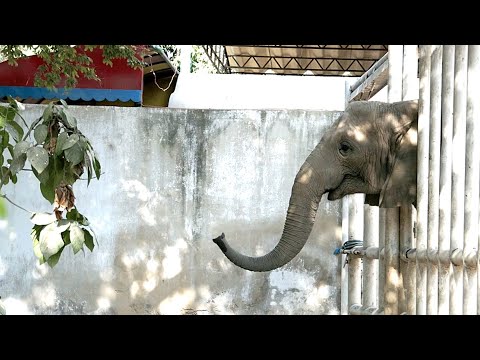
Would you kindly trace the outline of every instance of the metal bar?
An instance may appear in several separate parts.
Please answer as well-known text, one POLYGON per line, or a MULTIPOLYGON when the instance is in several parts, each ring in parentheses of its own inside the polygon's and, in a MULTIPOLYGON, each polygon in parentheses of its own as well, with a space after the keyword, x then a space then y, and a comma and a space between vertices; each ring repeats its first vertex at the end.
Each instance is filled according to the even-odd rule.
MULTIPOLYGON (((469 45, 468 50, 467 93, 466 134, 466 150, 465 178, 464 247, 464 254, 470 257, 478 245, 479 177, 480 164, 479 160, 480 156, 480 125, 479 121, 480 109, 479 105, 480 91, 479 83, 480 77, 480 45, 469 45)), ((477 269, 469 266, 464 266, 464 299, 463 306, 464 314, 477 314, 477 269)))
MULTIPOLYGON (((419 51, 419 100, 418 123, 417 172, 417 215, 416 230, 417 236, 416 240, 417 244, 417 252, 420 255, 426 255, 427 250, 428 226, 428 172, 429 148, 430 84, 430 45, 421 45, 419 51)), ((420 315, 426 314, 427 310, 426 302, 427 282, 427 271, 425 263, 416 262, 416 313, 420 315)))
MULTIPOLYGON (((386 277, 384 292, 384 311, 386 315, 394 315, 399 314, 399 292, 400 288, 399 255, 399 208, 388 208, 386 211, 385 234, 385 255, 386 277)), ((403 50, 403 45, 389 45, 388 58, 389 63, 388 84, 388 101, 393 102, 400 101, 402 97, 403 50)))
MULTIPOLYGON (((347 270, 344 265, 346 260, 347 255, 343 254, 340 256, 341 266, 341 315, 347 315, 349 311, 348 302, 348 274, 347 270)), ((342 244, 348 241, 349 217, 349 196, 342 197, 342 244)))
MULTIPOLYGON (((430 90, 430 125, 429 148, 428 194, 428 238, 427 243, 429 258, 430 260, 430 253, 438 250, 439 193, 440 159, 441 123, 441 98, 442 94, 441 90, 442 82, 442 46, 436 45, 432 45, 431 51, 430 90)), ((427 265, 427 314, 438 315, 438 262, 432 258, 427 265)))
MULTIPOLYGON (((349 215, 348 213, 349 221, 348 220, 349 227, 348 232, 349 240, 363 240, 363 216, 364 194, 354 194, 348 195, 349 199, 349 215)), ((361 277, 361 258, 357 257, 350 257, 348 263, 348 309, 354 304, 361 304, 362 300, 361 277)))
POLYGON ((385 255, 385 240, 386 208, 379 208, 379 248, 383 250, 379 254, 378 271, 379 275, 378 288, 378 295, 379 293, 378 301, 379 305, 377 306, 381 309, 384 309, 384 294, 386 274, 385 258, 384 253, 385 255))
MULTIPOLYGON (((363 295, 362 304, 364 309, 378 306, 378 290, 377 286, 378 278, 378 261, 373 258, 365 256, 363 260, 363 272, 362 276, 363 286, 363 295)), ((378 247, 379 245, 379 208, 365 204, 364 207, 364 237, 363 235, 364 242, 365 254, 368 254, 368 250, 376 247, 377 259, 379 255, 378 247)))
POLYGON ((379 45, 383 48, 365 48, 361 46, 359 47, 353 47, 358 45, 347 45, 347 47, 341 47, 341 45, 334 46, 330 45, 227 45, 230 47, 249 47, 268 48, 272 48, 295 49, 302 49, 325 50, 357 50, 364 51, 362 50, 369 51, 383 51, 388 49, 388 45, 379 45), (352 46, 353 48, 348 48, 348 46, 352 46))
MULTIPOLYGON (((284 68, 279 65, 279 67, 269 67, 263 66, 265 67, 243 66, 236 66, 234 65, 229 67, 232 69, 236 69, 257 70, 269 70, 267 69, 276 70, 297 71, 304 71, 308 70, 315 71, 327 70, 330 68, 331 64, 328 65, 328 66, 323 69, 314 69, 288 68, 284 68)), ((343 71, 347 71, 340 65, 341 69, 332 69, 329 71, 345 72, 343 71)), ((361 70, 347 70, 353 73, 363 74, 364 72, 361 70)), ((236 61, 235 58, 234 61, 236 61)), ((334 62, 333 60, 332 63, 334 62)))
POLYGON ((361 61, 367 61, 376 62, 376 58, 361 59, 354 57, 346 57, 348 56, 341 57, 333 56, 329 57, 323 56, 307 56, 277 55, 243 54, 236 54, 230 53, 227 57, 246 57, 267 58, 288 59, 291 61, 294 59, 308 59, 327 60, 338 59, 336 60, 361 61))
POLYGON ((388 54, 385 54, 384 56, 377 61, 371 66, 369 70, 368 70, 350 87, 350 91, 353 92, 369 78, 371 77, 376 78, 375 74, 379 68, 384 67, 385 63, 386 64, 388 68, 388 54))
POLYGON ((373 307, 365 308, 359 304, 355 304, 350 307, 349 312, 352 315, 383 315, 383 310, 376 307, 373 307))
MULTIPOLYGON (((468 45, 455 45, 454 83, 453 125, 452 144, 452 191, 451 214, 450 247, 451 253, 463 248, 464 218, 465 171, 465 141, 466 137, 467 77, 468 45)), ((452 266, 450 277, 450 290, 449 313, 452 315, 461 315, 463 312, 463 267, 457 266, 452 266)))
MULTIPOLYGON (((352 249, 342 250, 341 251, 342 254, 350 254, 364 258, 369 259, 374 259, 379 260, 377 259, 383 258, 383 248, 381 249, 377 246, 371 246, 367 247, 356 247, 352 249)), ((378 268, 374 271, 378 273, 378 268)), ((378 224, 376 225, 377 229, 378 229, 378 224)), ((371 208, 375 209, 374 207, 371 208)), ((377 292, 377 290, 374 291, 377 292)), ((378 234, 377 237, 378 239, 378 234)))
MULTIPOLYGON (((451 208, 451 186, 452 172, 451 167, 453 115, 453 95, 454 81, 455 45, 444 45, 442 59, 442 84, 441 107, 441 140, 440 159, 439 198, 439 209, 438 246, 440 257, 449 258, 450 242, 451 208)), ((438 314, 443 315, 449 314, 449 281, 451 264, 443 261, 439 261, 438 276, 438 314)))
MULTIPOLYGON (((344 71, 340 70, 319 70, 321 69, 313 70, 309 70, 313 74, 304 73, 300 70, 292 70, 298 73, 289 73, 290 69, 269 69, 275 71, 272 73, 259 72, 258 70, 264 70, 266 69, 260 69, 256 68, 252 70, 256 70, 258 71, 236 71, 232 73, 237 74, 249 74, 270 76, 274 75, 279 76, 296 76, 300 75, 305 76, 333 76, 354 77, 359 75, 363 72, 358 71, 358 74, 354 74, 352 73, 348 74, 344 74, 344 71)), ((357 73, 357 71, 354 72, 357 73)))
MULTIPOLYGON (((432 259, 445 265, 452 264, 460 268, 467 266, 473 268, 477 267, 476 257, 479 253, 475 250, 467 253, 461 249, 457 249, 451 253, 449 252, 432 251, 428 253, 424 252, 419 253, 415 247, 410 249, 402 250, 401 256, 404 261, 411 262, 417 262, 426 264, 432 259)), ((375 256, 375 249, 371 248, 365 249, 357 248, 356 250, 359 255, 364 254, 368 254, 371 256, 375 256)))
MULTIPOLYGON (((404 45, 403 50, 403 70, 402 93, 402 100, 410 100, 418 98, 418 45, 404 45)), ((403 293, 405 308, 398 310, 402 313, 406 313, 413 316, 416 312, 416 268, 414 263, 410 262, 400 262, 400 270, 402 277, 404 286, 403 293)), ((416 210, 412 205, 400 207, 400 250, 415 247, 413 229, 414 215, 416 219, 416 210)))

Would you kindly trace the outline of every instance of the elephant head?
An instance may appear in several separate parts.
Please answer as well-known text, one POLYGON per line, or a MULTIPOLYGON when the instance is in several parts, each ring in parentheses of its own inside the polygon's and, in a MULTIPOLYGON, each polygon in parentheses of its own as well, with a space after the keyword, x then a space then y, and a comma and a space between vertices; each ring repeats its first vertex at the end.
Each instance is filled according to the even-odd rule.
POLYGON ((382 207, 394 207, 416 203, 417 157, 417 134, 418 102, 416 100, 391 103, 360 101, 350 103, 342 114, 328 130, 300 168, 294 181, 282 236, 273 250, 263 256, 257 257, 246 256, 230 247, 223 234, 213 240, 220 248, 228 259, 241 268, 252 271, 270 271, 285 265, 299 253, 307 241, 313 227, 319 203, 324 193, 328 193, 328 200, 336 200, 353 193, 366 193, 365 203, 382 207))

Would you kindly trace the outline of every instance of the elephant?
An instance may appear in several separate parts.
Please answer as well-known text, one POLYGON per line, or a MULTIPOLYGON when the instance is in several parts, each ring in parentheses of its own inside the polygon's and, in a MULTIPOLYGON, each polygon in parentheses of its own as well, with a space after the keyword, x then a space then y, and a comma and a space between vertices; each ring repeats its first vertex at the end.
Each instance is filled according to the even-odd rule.
POLYGON ((282 235, 275 248, 263 256, 253 257, 244 255, 232 248, 226 240, 224 232, 213 240, 228 259, 236 265, 249 271, 260 272, 270 271, 283 266, 297 256, 307 241, 313 227, 319 203, 324 194, 328 192, 328 201, 338 200, 348 194, 365 193, 365 204, 388 208, 412 204, 416 207, 418 99, 391 103, 375 101, 355 101, 348 104, 345 110, 323 136, 301 166, 294 180, 282 235))

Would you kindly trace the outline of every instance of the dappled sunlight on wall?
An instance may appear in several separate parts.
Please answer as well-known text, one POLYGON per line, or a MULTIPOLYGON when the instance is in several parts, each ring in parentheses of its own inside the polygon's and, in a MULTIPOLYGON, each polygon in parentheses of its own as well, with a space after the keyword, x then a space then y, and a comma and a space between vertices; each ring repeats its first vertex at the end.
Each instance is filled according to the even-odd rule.
POLYGON ((164 252, 164 258, 162 261, 162 279, 170 279, 174 277, 179 274, 182 269, 181 258, 183 258, 179 255, 187 250, 187 243, 182 239, 177 239, 175 246, 169 246, 165 247, 164 252))
MULTIPOLYGON (((9 313, 62 314, 301 314, 334 313, 338 306, 336 289, 331 288, 340 274, 332 251, 341 236, 339 202, 321 202, 316 226, 303 251, 283 269, 287 275, 271 279, 271 273, 254 273, 240 269, 227 260, 211 239, 224 231, 238 249, 245 253, 262 255, 273 248, 281 233, 293 181, 298 168, 319 139, 327 125, 334 121, 338 113, 294 111, 208 111, 141 108, 71 107, 82 129, 95 145, 105 173, 99 181, 92 181, 87 189, 84 181, 74 189, 79 208, 89 219, 99 241, 93 252, 86 250, 85 255, 65 251, 54 269, 38 264, 31 247, 29 218, 19 211, 9 209, 9 221, 0 221, 0 295, 9 313)), ((51 205, 40 197, 37 183, 28 172, 15 192, 9 190, 14 200, 29 209, 51 210, 51 205)), ((39 116, 41 107, 27 106, 26 121, 39 116)))
POLYGON ((185 289, 179 290, 174 293, 163 300, 158 306, 158 313, 165 315, 178 315, 183 314, 184 308, 190 308, 195 298, 195 291, 191 288, 187 288, 185 289))

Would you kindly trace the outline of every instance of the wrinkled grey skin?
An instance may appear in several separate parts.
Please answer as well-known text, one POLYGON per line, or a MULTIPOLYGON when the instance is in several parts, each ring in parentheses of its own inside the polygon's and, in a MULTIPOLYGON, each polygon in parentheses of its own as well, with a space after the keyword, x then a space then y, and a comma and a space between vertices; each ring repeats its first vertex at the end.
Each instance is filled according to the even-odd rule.
POLYGON ((335 123, 324 135, 321 140, 305 161, 298 172, 294 182, 282 236, 273 250, 264 256, 252 257, 241 254, 230 247, 223 234, 213 240, 220 248, 228 259, 241 268, 252 271, 270 271, 285 265, 299 253, 307 241, 313 226, 318 206, 323 194, 328 193, 328 200, 337 200, 348 194, 359 193, 366 193, 366 203, 383 207, 394 207, 416 203, 417 151, 417 132, 418 102, 414 100, 394 103, 360 101, 349 104, 343 113, 335 123))

